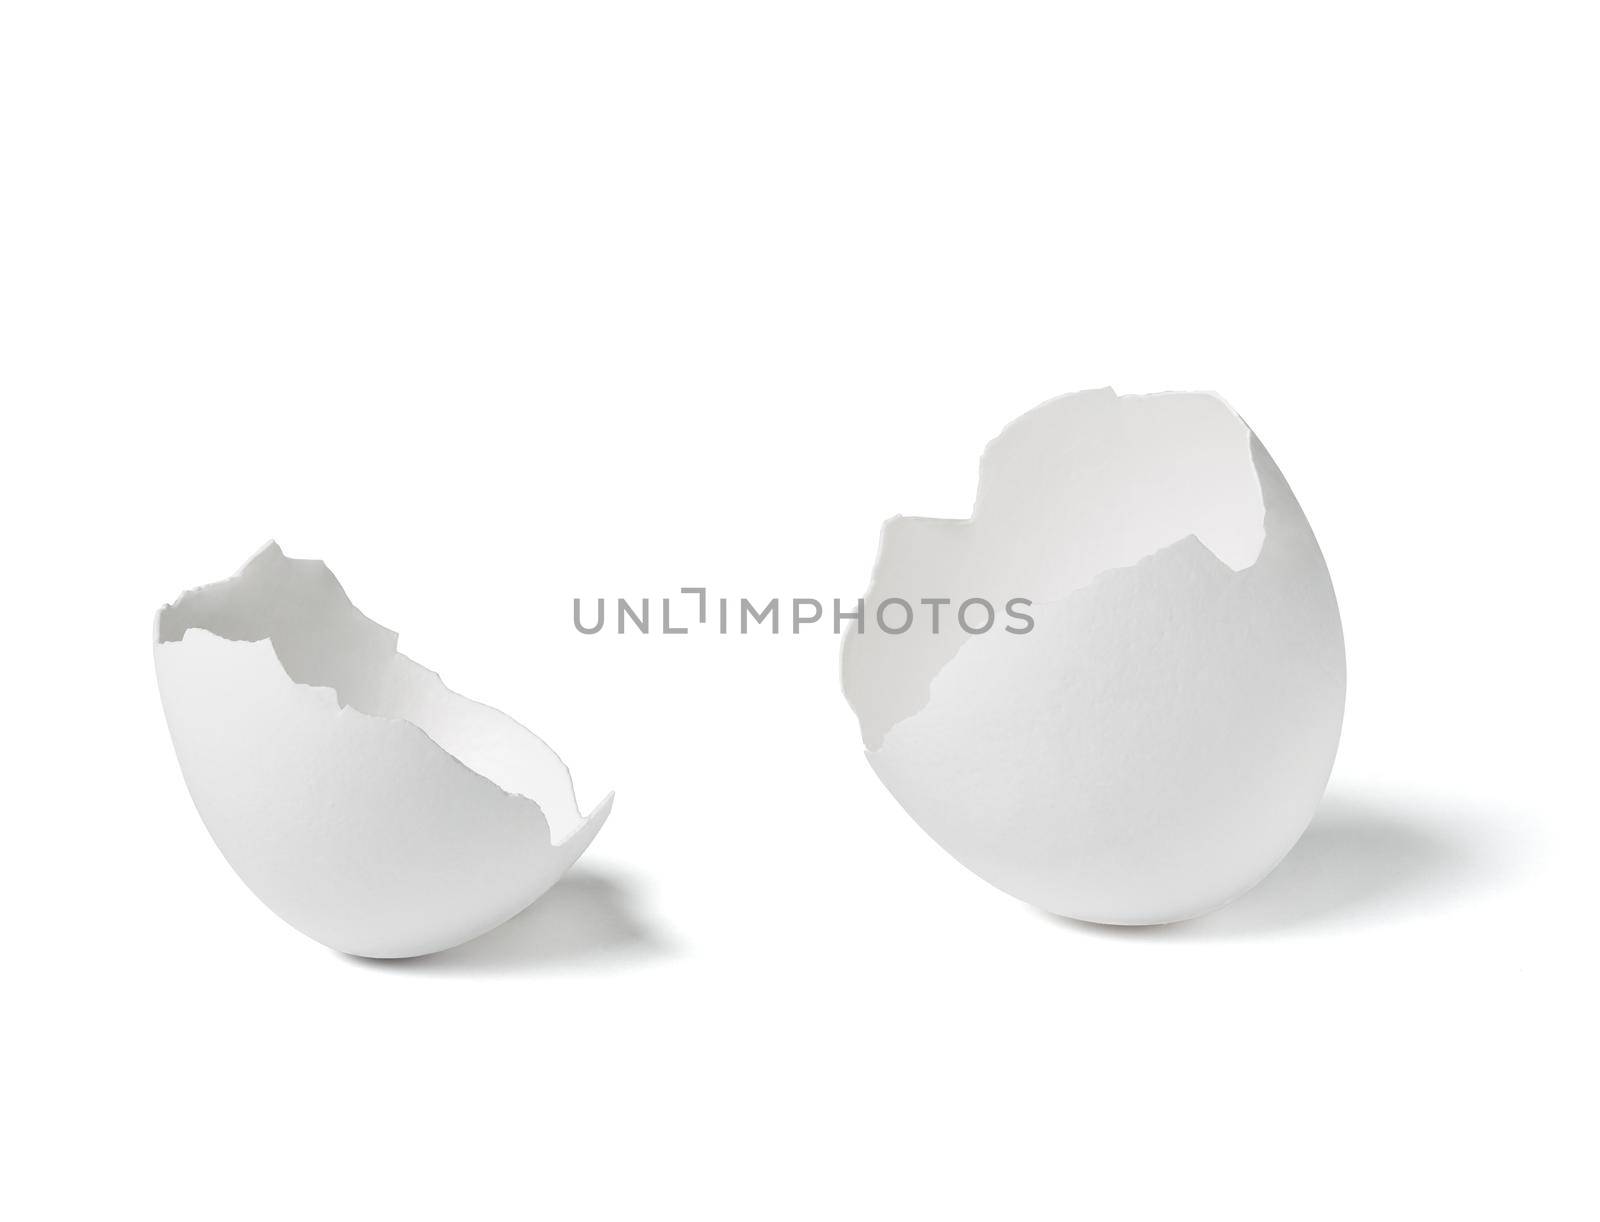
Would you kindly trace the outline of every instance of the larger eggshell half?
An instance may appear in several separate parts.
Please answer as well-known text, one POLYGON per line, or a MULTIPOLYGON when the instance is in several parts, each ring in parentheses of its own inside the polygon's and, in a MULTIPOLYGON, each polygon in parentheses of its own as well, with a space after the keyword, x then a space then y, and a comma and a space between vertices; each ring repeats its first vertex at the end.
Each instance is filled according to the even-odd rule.
POLYGON ((1152 925, 1191 917, 1223 905, 1258 882, 1286 855, 1312 819, 1329 777, 1340 734, 1345 692, 1344 640, 1329 574, 1311 529, 1278 469, 1243 421, 1221 399, 1201 393, 1119 397, 1109 388, 1053 399, 1011 424, 983 455, 975 512, 969 520, 895 518, 886 524, 867 606, 894 597, 1032 601, 1033 631, 1008 634, 1005 614, 981 636, 931 630, 925 613, 904 636, 878 632, 870 616, 844 643, 844 685, 875 772, 912 817, 955 858, 997 887, 1053 913, 1103 923, 1152 925))

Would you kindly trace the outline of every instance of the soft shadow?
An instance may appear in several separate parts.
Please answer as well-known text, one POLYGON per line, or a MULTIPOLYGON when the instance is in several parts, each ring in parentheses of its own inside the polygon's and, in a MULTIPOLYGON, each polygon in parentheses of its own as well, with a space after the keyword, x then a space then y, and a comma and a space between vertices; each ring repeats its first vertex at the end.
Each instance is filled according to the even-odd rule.
POLYGON ((1514 867, 1514 855, 1493 821, 1479 814, 1413 800, 1355 795, 1329 795, 1312 824, 1284 861, 1252 890, 1220 910, 1192 920, 1164 926, 1104 926, 1062 918, 1053 918, 1080 930, 1113 937, 1200 940, 1242 938, 1379 923, 1400 916, 1448 907, 1492 887, 1514 867))
POLYGON ((671 947, 639 914, 638 896, 634 888, 619 876, 581 867, 566 876, 526 910, 495 929, 457 947, 429 955, 405 959, 370 959, 348 956, 366 967, 393 972, 490 976, 629 964, 670 955, 671 947))

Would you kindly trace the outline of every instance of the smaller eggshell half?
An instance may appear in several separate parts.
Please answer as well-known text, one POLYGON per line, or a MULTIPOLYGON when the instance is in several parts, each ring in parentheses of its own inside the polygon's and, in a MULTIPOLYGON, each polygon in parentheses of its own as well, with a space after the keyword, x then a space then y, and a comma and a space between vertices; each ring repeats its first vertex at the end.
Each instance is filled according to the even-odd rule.
POLYGON ((543 742, 503 714, 450 692, 435 675, 395 652, 396 635, 360 615, 321 562, 286 558, 274 543, 261 551, 232 580, 192 591, 158 614, 155 653, 161 698, 183 775, 205 825, 231 866, 264 903, 301 932, 337 950, 368 957, 405 957, 443 950, 483 933, 519 912, 554 884, 586 848, 611 810, 610 795, 587 818, 579 815, 564 765, 543 742))

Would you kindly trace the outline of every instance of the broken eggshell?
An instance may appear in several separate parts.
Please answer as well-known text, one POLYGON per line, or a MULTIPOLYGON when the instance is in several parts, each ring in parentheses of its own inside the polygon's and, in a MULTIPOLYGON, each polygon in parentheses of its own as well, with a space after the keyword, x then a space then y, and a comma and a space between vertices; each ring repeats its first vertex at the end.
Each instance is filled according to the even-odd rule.
POLYGON ((1334 592, 1320 549, 1284 478, 1245 423, 1219 398, 1201 393, 1122 396, 1106 389, 1058 397, 1013 422, 985 451, 971 519, 893 518, 885 525, 867 607, 891 599, 952 598, 941 633, 921 614, 901 636, 884 633, 869 615, 845 640, 842 678, 874 770, 911 816, 956 859, 1000 889, 1056 914, 1108 924, 1157 924, 1193 917, 1223 905, 1261 880, 1290 850, 1310 822, 1328 780, 1340 735, 1345 689, 1344 647, 1334 592), (1032 631, 1006 632, 1007 620, 980 636, 952 629, 953 607, 974 596, 1002 608, 1014 597, 1031 598, 1032 631))
POLYGON ((162 702, 185 781, 206 827, 232 867, 263 902, 293 927, 334 949, 366 957, 407 957, 447 949, 499 925, 544 894, 584 851, 611 810, 611 795, 588 817, 581 816, 567 769, 547 744, 503 714, 450 691, 436 675, 396 651, 397 635, 361 615, 321 561, 289 558, 270 543, 229 580, 190 591, 156 615, 155 660, 162 702))

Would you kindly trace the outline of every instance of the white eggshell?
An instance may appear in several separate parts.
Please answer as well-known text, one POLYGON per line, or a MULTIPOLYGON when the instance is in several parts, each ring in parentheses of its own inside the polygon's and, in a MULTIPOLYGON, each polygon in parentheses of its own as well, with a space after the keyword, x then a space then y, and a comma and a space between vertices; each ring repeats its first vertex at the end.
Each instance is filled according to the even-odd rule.
POLYGON ((985 452, 972 519, 894 519, 886 524, 867 606, 886 598, 985 597, 1003 610, 995 628, 984 635, 927 631, 926 615, 905 636, 883 634, 870 620, 845 640, 844 683, 876 773, 912 817, 957 860, 994 885, 1050 912, 1105 924, 1154 924, 1196 916, 1230 901, 1262 879, 1297 842, 1320 802, 1338 745, 1345 691, 1344 645, 1332 584, 1313 534, 1281 474, 1243 421, 1214 395, 1118 396, 1109 388, 1053 399, 1013 423, 985 452), (1003 606, 1012 597, 1032 598, 1033 631, 1007 634, 1003 606))
POLYGON ((155 654, 161 698, 183 775, 203 822, 230 864, 256 895, 289 924, 329 947, 364 957, 404 957, 446 949, 495 927, 539 898, 581 854, 610 812, 610 795, 586 818, 580 815, 566 768, 548 746, 510 718, 449 691, 436 675, 396 652, 396 635, 362 616, 321 561, 289 559, 271 543, 229 581, 191 591, 157 616, 155 654))

